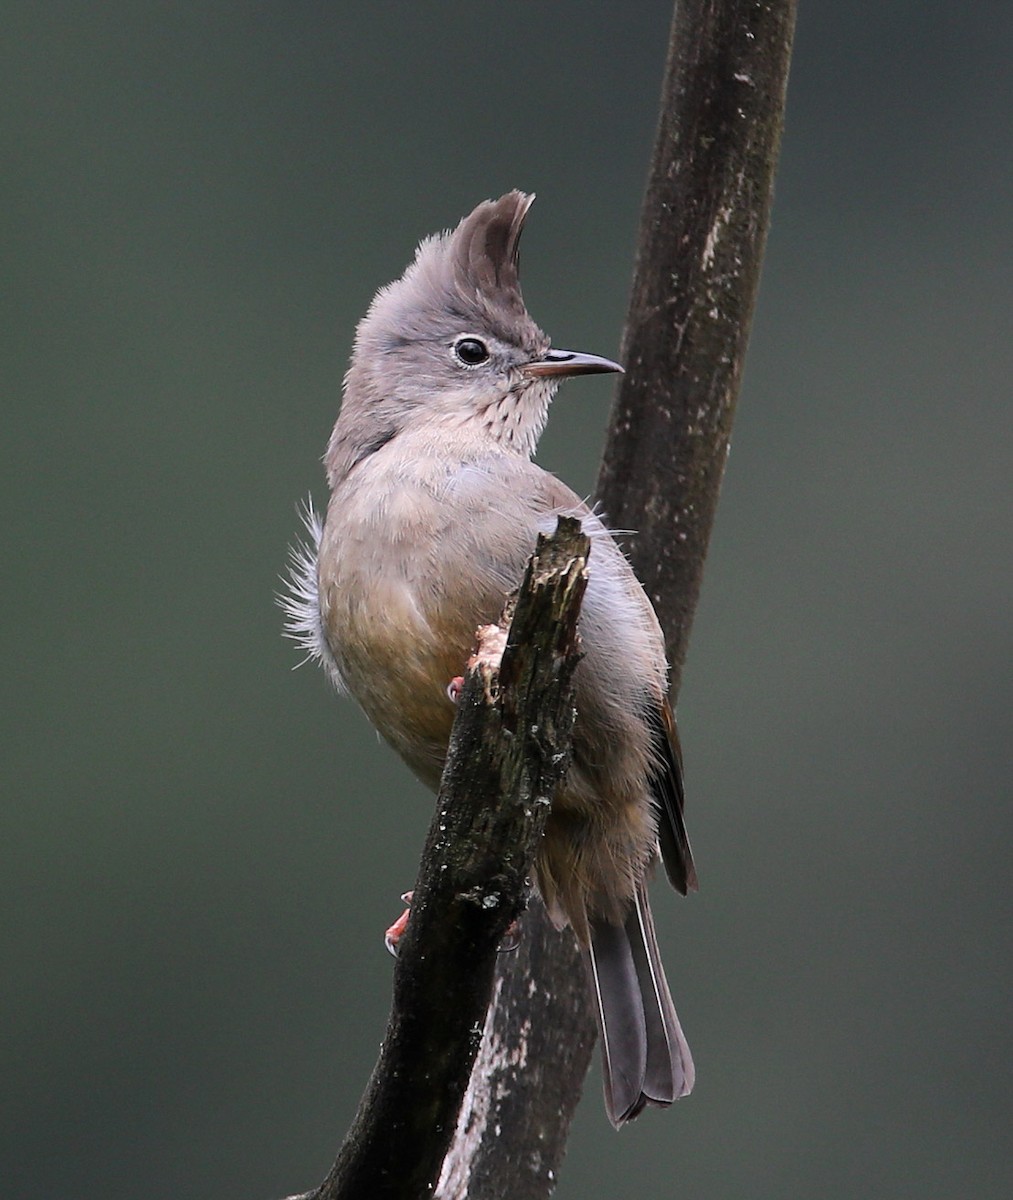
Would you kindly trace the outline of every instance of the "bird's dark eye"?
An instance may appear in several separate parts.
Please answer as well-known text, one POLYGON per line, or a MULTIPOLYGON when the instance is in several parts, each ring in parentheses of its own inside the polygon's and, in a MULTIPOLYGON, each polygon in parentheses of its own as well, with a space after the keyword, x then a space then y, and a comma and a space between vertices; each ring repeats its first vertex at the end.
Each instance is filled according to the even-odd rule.
POLYGON ((489 360, 489 351, 485 343, 477 338, 467 337, 462 337, 454 343, 453 351, 457 359, 465 366, 477 366, 489 360))

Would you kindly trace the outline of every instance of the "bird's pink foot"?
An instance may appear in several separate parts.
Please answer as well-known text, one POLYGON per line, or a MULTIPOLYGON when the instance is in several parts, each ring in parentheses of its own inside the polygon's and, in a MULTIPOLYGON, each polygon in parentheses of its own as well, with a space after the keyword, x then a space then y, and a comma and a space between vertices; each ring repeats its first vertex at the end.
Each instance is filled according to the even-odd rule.
POLYGON ((464 684, 464 680, 463 676, 457 676, 452 679, 448 685, 446 691, 450 701, 456 704, 464 684))
POLYGON ((408 906, 402 914, 386 931, 384 937, 385 946, 391 955, 397 958, 399 942, 406 929, 410 915, 410 907, 413 893, 410 891, 402 894, 401 900, 408 906))

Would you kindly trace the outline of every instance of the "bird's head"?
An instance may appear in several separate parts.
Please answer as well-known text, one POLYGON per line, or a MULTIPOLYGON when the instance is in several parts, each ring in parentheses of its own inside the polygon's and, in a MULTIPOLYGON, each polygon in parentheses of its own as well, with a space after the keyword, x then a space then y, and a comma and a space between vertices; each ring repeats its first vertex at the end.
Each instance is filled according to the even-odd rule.
POLYGON ((561 380, 570 375, 621 371, 617 363, 594 355, 555 349, 525 309, 519 282, 519 240, 533 196, 513 190, 497 200, 482 202, 452 231, 424 239, 404 275, 378 292, 358 328, 340 416, 325 459, 332 485, 368 455, 420 421, 442 431, 466 430, 469 437, 487 438, 508 449, 529 457, 545 424, 549 403, 561 380))

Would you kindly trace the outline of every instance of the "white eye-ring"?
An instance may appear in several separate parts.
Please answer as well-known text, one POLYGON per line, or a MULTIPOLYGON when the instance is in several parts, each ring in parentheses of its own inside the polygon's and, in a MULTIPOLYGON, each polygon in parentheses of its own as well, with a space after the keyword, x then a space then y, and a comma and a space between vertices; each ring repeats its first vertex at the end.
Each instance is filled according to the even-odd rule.
POLYGON ((490 356, 489 350, 485 342, 475 336, 465 335, 457 338, 453 345, 453 353, 458 362, 465 367, 475 367, 487 362, 490 356))

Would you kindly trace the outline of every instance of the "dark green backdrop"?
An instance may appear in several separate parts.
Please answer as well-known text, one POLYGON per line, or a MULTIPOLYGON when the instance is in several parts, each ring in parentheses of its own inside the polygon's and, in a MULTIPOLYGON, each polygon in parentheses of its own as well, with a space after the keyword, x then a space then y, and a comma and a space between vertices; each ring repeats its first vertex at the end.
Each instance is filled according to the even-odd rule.
MULTIPOLYGON (((3 738, 1 778, 3 1197, 276 1200, 321 1178, 353 1111, 383 1033, 391 969, 380 935, 412 880, 431 802, 346 704, 283 641, 273 599, 301 495, 322 496, 320 463, 355 325, 375 287, 399 273, 418 239, 513 185, 539 192, 525 242, 525 292, 534 314, 562 345, 616 353, 670 15, 666 4, 53 3, 4 4, 0 78, 2 256, 3 738)), ((562 1198, 1006 1197, 1010 1194, 1009 1111, 1009 494, 1009 5, 810 0, 802 6, 773 228, 735 439, 681 702, 692 826, 704 886, 690 902, 658 894, 660 934, 700 1073, 693 1099, 613 1135, 591 1078, 558 1194, 562 1198)), ((582 490, 593 486, 611 390, 602 380, 569 384, 558 401, 540 459, 582 490)))

